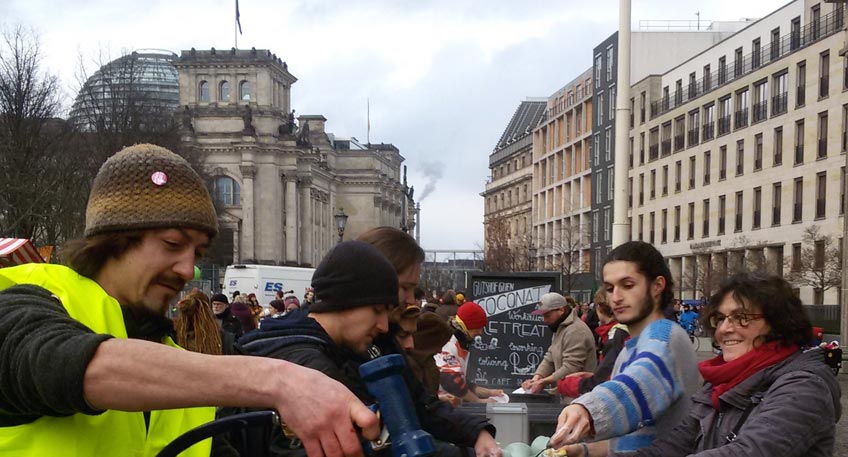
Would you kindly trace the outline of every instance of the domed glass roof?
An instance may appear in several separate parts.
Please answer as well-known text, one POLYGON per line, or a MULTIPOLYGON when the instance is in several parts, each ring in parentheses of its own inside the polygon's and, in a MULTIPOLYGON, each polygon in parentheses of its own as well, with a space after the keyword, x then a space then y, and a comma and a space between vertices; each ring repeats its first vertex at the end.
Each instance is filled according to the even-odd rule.
POLYGON ((104 65, 86 81, 76 98, 69 116, 71 123, 83 130, 93 130, 136 127, 147 125, 153 122, 161 122, 162 116, 171 117, 179 105, 179 90, 178 73, 173 63, 178 57, 174 52, 158 50, 141 50, 123 56, 104 65))

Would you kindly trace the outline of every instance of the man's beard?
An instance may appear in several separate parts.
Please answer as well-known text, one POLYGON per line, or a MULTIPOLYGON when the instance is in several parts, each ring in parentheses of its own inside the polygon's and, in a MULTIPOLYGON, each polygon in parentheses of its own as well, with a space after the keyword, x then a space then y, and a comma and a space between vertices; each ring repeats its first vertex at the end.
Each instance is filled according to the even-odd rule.
POLYGON ((641 303, 639 303, 638 314, 632 319, 626 320, 619 319, 619 323, 626 325, 632 325, 641 322, 649 317, 653 312, 655 307, 654 303, 653 298, 650 294, 650 291, 647 291, 645 296, 641 303))

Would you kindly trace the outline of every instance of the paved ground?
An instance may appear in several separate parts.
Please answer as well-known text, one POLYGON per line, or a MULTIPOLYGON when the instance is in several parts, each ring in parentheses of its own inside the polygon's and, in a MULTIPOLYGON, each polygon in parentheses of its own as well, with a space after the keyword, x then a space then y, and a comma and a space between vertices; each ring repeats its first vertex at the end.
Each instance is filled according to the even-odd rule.
MULTIPOLYGON (((842 391, 841 403, 843 414, 842 418, 838 424, 837 422, 836 441, 833 456, 848 456, 848 417, 848 379, 848 374, 844 369, 848 367, 848 363, 844 363, 843 369, 837 377, 842 391)), ((702 338, 700 342, 700 348, 698 354, 699 360, 704 360, 716 356, 709 350, 710 344, 708 339, 702 338)))

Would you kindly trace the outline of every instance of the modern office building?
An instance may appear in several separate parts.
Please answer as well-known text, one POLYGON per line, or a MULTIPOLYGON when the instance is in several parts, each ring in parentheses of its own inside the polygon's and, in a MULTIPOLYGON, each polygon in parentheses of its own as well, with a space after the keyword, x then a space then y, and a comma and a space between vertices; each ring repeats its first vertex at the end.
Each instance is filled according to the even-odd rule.
POLYGON ((539 270, 560 272, 563 277, 563 291, 584 300, 588 298, 592 285, 589 277, 591 229, 590 215, 592 194, 594 189, 590 164, 590 145, 593 119, 592 94, 592 69, 590 68, 550 96, 547 100, 544 112, 537 128, 533 130, 532 240, 535 244, 536 262, 539 270))
MULTIPOLYGON (((838 243, 842 235, 848 119, 848 63, 843 3, 795 0, 662 74, 646 76, 632 86, 633 127, 631 131, 630 206, 631 238, 654 243, 669 261, 675 281, 675 294, 687 299, 709 295, 719 281, 732 272, 758 270, 793 276, 805 267, 804 257, 808 251, 813 255, 812 270, 824 270, 830 253, 823 238, 813 242, 804 238, 812 230, 838 243)), ((795 283, 804 303, 837 303, 838 287, 795 283)))
MULTIPOLYGON (((593 88, 592 103, 595 108, 592 125, 591 156, 592 177, 596 190, 592 197, 591 272, 599 279, 602 261, 611 248, 612 236, 614 168, 615 160, 615 131, 616 98, 618 83, 618 31, 593 48, 592 84, 593 88)), ((652 74, 661 74, 751 24, 751 21, 725 22, 681 21, 641 21, 639 30, 631 32, 631 60, 630 85, 652 74)), ((631 128, 636 106, 631 103, 631 128)))
POLYGON ((291 87, 297 80, 288 70, 288 65, 268 50, 192 50, 183 51, 175 64, 179 73, 180 117, 183 129, 183 144, 201 154, 209 173, 214 177, 213 193, 218 205, 223 250, 231 253, 230 262, 314 266, 337 241, 338 234, 334 216, 342 210, 347 217, 343 239, 350 239, 375 226, 386 225, 398 227, 406 220, 409 230, 414 224, 414 206, 401 176, 402 157, 397 147, 390 144, 363 144, 352 138, 340 138, 325 130, 326 118, 320 115, 301 115, 295 119, 291 104, 291 87))

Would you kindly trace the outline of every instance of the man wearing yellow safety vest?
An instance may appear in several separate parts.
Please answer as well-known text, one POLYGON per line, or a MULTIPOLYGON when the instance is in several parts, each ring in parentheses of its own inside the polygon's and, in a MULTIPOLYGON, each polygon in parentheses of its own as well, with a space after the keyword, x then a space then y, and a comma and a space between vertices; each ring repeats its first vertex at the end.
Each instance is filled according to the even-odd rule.
MULTIPOLYGON (((377 417, 339 383, 317 372, 277 359, 237 356, 212 356, 182 350, 171 340, 172 326, 164 314, 171 301, 194 275, 194 263, 205 253, 217 231, 217 220, 212 201, 201 179, 184 159, 159 146, 138 145, 123 149, 104 163, 93 182, 86 213, 85 238, 68 243, 63 254, 69 266, 36 264, 0 269, 0 456, 153 456, 178 435, 214 418, 214 406, 270 407, 279 411, 284 421, 303 441, 309 456, 361 456, 362 450, 353 425, 361 427, 366 438, 377 438, 377 417)), ((180 455, 196 457, 210 455, 208 439, 180 455)))

